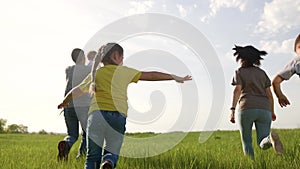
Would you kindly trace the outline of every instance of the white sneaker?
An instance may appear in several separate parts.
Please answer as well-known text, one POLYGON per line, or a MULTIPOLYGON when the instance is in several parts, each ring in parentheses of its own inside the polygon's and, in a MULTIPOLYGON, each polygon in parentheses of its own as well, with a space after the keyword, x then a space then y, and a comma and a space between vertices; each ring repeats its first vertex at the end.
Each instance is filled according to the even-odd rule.
POLYGON ((281 142, 279 137, 277 133, 275 132, 271 132, 270 135, 270 140, 274 150, 277 154, 282 154, 284 150, 282 142, 281 142))

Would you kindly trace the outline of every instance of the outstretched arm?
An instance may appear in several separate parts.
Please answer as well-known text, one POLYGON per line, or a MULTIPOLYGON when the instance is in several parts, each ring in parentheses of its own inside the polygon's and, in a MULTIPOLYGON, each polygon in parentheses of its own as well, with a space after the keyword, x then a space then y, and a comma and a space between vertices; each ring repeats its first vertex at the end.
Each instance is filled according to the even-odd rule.
POLYGON ((278 101, 281 107, 284 107, 290 104, 289 100, 287 98, 283 93, 281 89, 281 88, 280 84, 282 83, 284 79, 281 76, 277 75, 276 76, 273 80, 272 83, 273 89, 278 99, 278 101))
POLYGON ((186 77, 181 77, 174 75, 169 74, 160 72, 153 71, 151 72, 142 72, 141 76, 139 80, 152 81, 157 81, 170 80, 174 80, 179 83, 184 83, 184 81, 192 80, 192 77, 190 75, 184 76, 186 77))
POLYGON ((58 105, 58 109, 65 108, 63 107, 68 107, 69 103, 73 100, 71 99, 75 99, 79 97, 85 93, 82 91, 81 90, 78 85, 77 87, 73 88, 65 97, 63 101, 63 102, 58 105))

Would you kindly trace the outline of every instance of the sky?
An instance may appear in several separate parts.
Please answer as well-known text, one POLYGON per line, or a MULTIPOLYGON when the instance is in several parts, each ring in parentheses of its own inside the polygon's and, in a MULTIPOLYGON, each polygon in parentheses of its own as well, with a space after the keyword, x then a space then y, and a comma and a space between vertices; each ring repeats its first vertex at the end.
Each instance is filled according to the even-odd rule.
MULTIPOLYGON (((56 107, 62 101, 66 83, 65 78, 65 68, 72 64, 70 53, 76 47, 86 49, 89 41, 103 28, 123 18, 134 16, 140 14, 162 14, 184 21, 201 32, 216 52, 216 56, 220 64, 216 64, 224 74, 214 75, 204 63, 198 60, 196 55, 193 51, 178 40, 157 34, 148 34, 136 35, 120 42, 125 51, 124 60, 125 65, 138 67, 140 62, 131 61, 136 56, 154 54, 166 58, 175 56, 176 61, 162 62, 154 66, 140 67, 145 70, 173 71, 181 75, 188 73, 192 75, 195 80, 178 85, 174 82, 143 82, 129 86, 128 92, 130 107, 127 125, 127 132, 149 131, 164 132, 181 129, 177 122, 194 117, 187 131, 202 131, 210 115, 210 109, 214 102, 220 102, 222 106, 217 114, 217 122, 212 129, 229 130, 239 129, 237 125, 229 124, 229 110, 231 102, 233 88, 230 84, 234 72, 240 65, 236 63, 231 49, 235 45, 252 45, 269 53, 262 62, 261 68, 265 70, 271 79, 294 57, 293 46, 295 37, 299 34, 300 26, 300 1, 290 0, 203 0, 199 1, 193 0, 186 1, 180 0, 69 0, 62 1, 58 0, 46 1, 31 0, 25 1, 15 0, 1 2, 0 9, 0 18, 1 22, 0 41, 1 48, 0 53, 1 60, 0 65, 1 90, 0 105, 0 118, 7 120, 7 124, 22 124, 28 127, 29 132, 37 132, 43 129, 49 132, 65 133, 66 129, 63 115, 59 115, 60 111, 56 107), (213 86, 223 90, 225 98, 215 98, 213 93, 217 91, 213 86), (219 76, 224 78, 224 83, 212 84, 212 79, 219 76), (188 98, 184 92, 193 93, 192 89, 198 89, 188 98), (184 106, 194 109, 185 109, 190 111, 181 112, 184 106), (176 64, 181 65, 180 70, 176 69, 176 64)), ((280 108, 274 95, 277 120, 272 124, 273 128, 300 128, 299 112, 300 108, 299 86, 300 82, 299 77, 295 76, 283 83, 282 88, 292 103, 285 109, 280 108)), ((161 59, 153 57, 157 63, 161 59)), ((158 28, 163 25, 151 25, 158 28)), ((180 32, 179 28, 172 28, 180 32)), ((152 60, 148 57, 147 62, 152 60)))

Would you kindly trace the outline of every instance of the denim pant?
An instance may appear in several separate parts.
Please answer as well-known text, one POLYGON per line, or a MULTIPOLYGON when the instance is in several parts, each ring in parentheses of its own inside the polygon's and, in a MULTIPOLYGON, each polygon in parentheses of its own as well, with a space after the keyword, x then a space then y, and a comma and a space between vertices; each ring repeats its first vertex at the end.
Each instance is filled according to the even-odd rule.
MULTIPOLYGON (((77 140, 79 136, 79 120, 78 115, 80 115, 81 122, 82 121, 87 121, 87 115, 89 107, 79 107, 73 108, 75 107, 71 107, 69 108, 65 108, 64 111, 65 121, 67 128, 67 135, 64 139, 68 144, 71 147, 77 140)), ((86 131, 85 133, 86 127, 86 122, 84 127, 82 124, 82 138, 80 146, 78 152, 80 154, 82 154, 86 152, 86 131)))
POLYGON ((87 133, 88 138, 87 143, 87 153, 86 164, 85 169, 100 169, 101 158, 103 157, 103 161, 110 161, 113 166, 113 168, 116 167, 121 147, 123 142, 125 130, 126 121, 126 117, 120 113, 116 111, 108 111, 98 110, 93 112, 88 116, 87 133), (102 156, 102 150, 103 152, 102 146, 105 149, 102 156), (104 143, 105 140, 105 145, 104 143))
POLYGON ((259 109, 248 109, 242 111, 238 113, 238 121, 240 128, 240 132, 242 141, 243 149, 245 155, 250 155, 250 157, 254 158, 254 153, 252 145, 252 127, 254 122, 256 130, 257 138, 257 142, 259 146, 260 144, 260 148, 265 149, 269 149, 272 145, 270 141, 269 134, 270 136, 270 130, 272 118, 271 113, 269 110, 259 109))

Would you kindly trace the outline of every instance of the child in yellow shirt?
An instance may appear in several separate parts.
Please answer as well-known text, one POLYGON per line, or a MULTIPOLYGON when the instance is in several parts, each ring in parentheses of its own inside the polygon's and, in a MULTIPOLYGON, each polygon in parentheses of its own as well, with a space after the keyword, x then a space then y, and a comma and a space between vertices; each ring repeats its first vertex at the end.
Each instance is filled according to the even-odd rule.
POLYGON ((101 158, 103 158, 103 162, 101 166, 104 169, 111 169, 116 167, 126 128, 125 127, 128 107, 127 100, 127 88, 129 84, 133 82, 136 83, 140 80, 150 81, 173 80, 182 84, 185 81, 192 80, 191 76, 179 77, 174 75, 158 72, 142 72, 138 70, 124 66, 123 66, 123 49, 118 43, 109 43, 102 46, 99 50, 94 63, 91 74, 78 86, 68 93, 68 94, 58 108, 66 107, 72 98, 77 97, 85 93, 90 92, 93 96, 90 107, 87 129, 87 134, 88 138, 87 143, 87 155, 85 168, 89 169, 100 168, 101 158), (97 70, 97 68, 100 62, 101 62, 105 65, 97 70), (102 156, 102 149, 104 142, 105 139, 104 152, 102 156))

